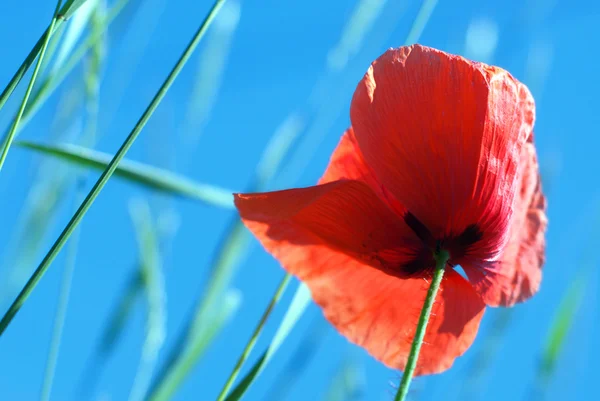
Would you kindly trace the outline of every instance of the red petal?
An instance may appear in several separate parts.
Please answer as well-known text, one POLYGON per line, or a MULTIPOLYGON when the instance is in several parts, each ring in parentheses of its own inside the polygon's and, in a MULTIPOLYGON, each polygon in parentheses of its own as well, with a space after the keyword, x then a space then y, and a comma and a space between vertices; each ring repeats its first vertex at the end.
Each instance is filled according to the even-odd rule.
MULTIPOLYGON (((400 279, 389 277, 370 267, 356 264, 345 263, 338 266, 322 265, 319 274, 312 274, 306 282, 311 290, 315 302, 321 306, 327 319, 352 342, 363 347, 373 356, 389 367, 404 370, 420 314, 429 285, 427 281, 418 278, 410 279, 400 279)), ((456 358, 464 353, 471 345, 476 335, 485 305, 469 283, 453 270, 448 270, 436 299, 419 358, 415 375, 439 373, 450 368, 456 358)))
POLYGON ((542 268, 545 257, 545 231, 547 226, 546 207, 546 200, 542 192, 539 171, 535 149, 533 143, 527 143, 522 152, 522 161, 523 169, 519 178, 520 188, 515 205, 513 224, 511 228, 509 242, 499 261, 490 268, 484 269, 478 268, 474 265, 467 265, 463 266, 470 280, 483 297, 487 305, 494 306, 509 306, 527 299, 538 291, 542 276, 542 268))
POLYGON ((407 211, 406 207, 393 197, 378 180, 373 171, 365 162, 359 147, 352 127, 350 127, 342 136, 338 145, 332 154, 329 165, 318 183, 325 183, 342 179, 353 179, 365 182, 389 208, 397 214, 402 219, 407 211))
MULTIPOLYGON (((371 265, 387 270, 392 274, 400 274, 399 269, 401 264, 413 260, 417 252, 421 247, 417 237, 376 195, 370 187, 362 181, 350 180, 342 180, 311 187, 256 194, 241 194, 235 196, 235 203, 244 222, 251 221, 278 227, 265 233, 270 240, 291 242, 300 247, 317 243, 326 245, 371 265), (296 230, 308 235, 302 240, 298 240, 296 230)), ((277 258, 284 256, 281 250, 275 249, 273 254, 277 258)), ((263 243, 266 238, 258 237, 263 243)))
MULTIPOLYGON (((312 223, 307 230, 305 219, 297 220, 299 199, 304 199, 305 208, 318 209, 317 203, 326 203, 333 192, 342 184, 338 182, 310 188, 262 195, 238 195, 236 202, 245 223, 267 250, 275 256, 286 270, 304 281, 310 289, 315 302, 321 306, 327 319, 345 336, 352 342, 364 347, 370 354, 390 367, 404 369, 428 285, 426 281, 420 278, 400 279, 342 252, 340 248, 354 245, 355 235, 365 237, 351 228, 352 235, 336 241, 336 250, 322 238, 330 235, 315 235, 312 223)), ((454 271, 450 270, 444 279, 434 310, 416 371, 418 375, 436 373, 449 368, 456 357, 462 354, 470 345, 475 337, 484 308, 484 304, 468 283, 454 271)), ((353 216, 362 219, 360 215, 344 213, 345 220, 353 216)), ((369 224, 366 218, 363 223, 369 224)))
POLYGON ((358 147, 352 127, 350 127, 342 136, 336 148, 331 156, 329 164, 325 172, 319 181, 320 184, 345 179, 349 179, 363 181, 369 184, 374 189, 378 188, 379 184, 375 181, 375 177, 372 171, 366 164, 358 147))
POLYGON ((498 258, 507 240, 514 198, 517 169, 522 146, 531 134, 534 115, 533 101, 527 89, 504 70, 474 62, 433 49, 416 45, 388 51, 374 62, 356 89, 351 105, 351 118, 357 141, 365 161, 373 170, 379 181, 438 238, 461 234, 469 225, 476 224, 484 236, 472 255, 480 260, 494 261, 498 258))

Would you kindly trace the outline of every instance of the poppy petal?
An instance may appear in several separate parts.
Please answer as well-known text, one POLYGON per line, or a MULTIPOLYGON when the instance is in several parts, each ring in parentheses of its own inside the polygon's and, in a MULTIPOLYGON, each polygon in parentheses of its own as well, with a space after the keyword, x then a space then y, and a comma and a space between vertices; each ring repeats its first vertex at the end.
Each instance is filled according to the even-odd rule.
POLYGON ((483 236, 472 250, 478 260, 496 261, 507 241, 515 194, 517 169, 522 146, 531 134, 534 117, 533 100, 528 90, 504 70, 418 45, 389 50, 373 63, 356 89, 351 106, 351 118, 357 142, 365 161, 386 189, 438 238, 457 236, 475 224, 483 236))
POLYGON ((530 142, 523 148, 522 157, 523 170, 520 179, 520 189, 516 199, 513 223, 510 233, 510 240, 499 261, 490 267, 479 268, 475 265, 467 265, 463 267, 470 280, 483 297, 487 305, 494 306, 511 306, 516 303, 524 301, 532 296, 538 291, 542 276, 542 269, 545 259, 545 233, 547 225, 546 208, 546 199, 542 192, 539 170, 534 144, 530 142))
MULTIPOLYGON (((307 284, 315 301, 323 310, 325 316, 337 330, 352 342, 363 347, 377 359, 392 368, 404 369, 419 316, 428 288, 428 282, 421 278, 411 278, 401 279, 341 251, 339 245, 334 247, 318 237, 302 222, 278 213, 269 213, 277 203, 270 204, 267 200, 244 195, 235 198, 245 224, 284 268, 307 284)), ((444 279, 432 315, 416 370, 417 375, 438 373, 449 368, 456 357, 465 352, 475 337, 485 305, 469 283, 453 270, 449 270, 444 279)), ((295 189, 292 198, 310 197, 295 189)), ((274 193, 267 197, 282 197, 288 194, 274 193)), ((347 246, 353 240, 349 238, 345 241, 347 246)), ((316 189, 307 189, 316 194, 316 189)))
MULTIPOLYGON (((352 342, 364 348, 373 356, 389 367, 401 370, 405 369, 412 342, 429 285, 428 281, 419 278, 399 279, 388 276, 367 266, 345 263, 339 266, 323 266, 319 274, 312 274, 306 282, 311 290, 315 302, 321 306, 327 319, 352 342)), ((485 305, 469 283, 451 268, 446 274, 436 299, 421 350, 415 374, 420 375, 439 373, 450 368, 456 358, 462 355, 471 345, 476 335, 485 305)))
POLYGON ((349 179, 363 181, 376 190, 380 185, 376 182, 376 178, 372 171, 364 161, 356 140, 352 126, 345 131, 330 158, 329 164, 319 182, 321 184, 344 179, 349 179))
POLYGON ((408 210, 388 192, 378 180, 373 171, 365 162, 359 147, 352 127, 350 127, 342 136, 336 148, 332 154, 329 164, 318 183, 325 183, 342 179, 352 179, 365 182, 391 210, 395 212, 400 218, 404 218, 408 210))
MULTIPOLYGON (((235 194, 235 203, 243 220, 279 227, 269 231, 265 234, 281 241, 291 242, 298 246, 309 245, 316 243, 324 244, 371 265, 388 271, 392 274, 401 274, 400 267, 414 259, 416 253, 421 247, 418 239, 406 224, 401 220, 383 203, 365 182, 354 180, 339 180, 311 187, 255 194, 235 194), (296 235, 296 230, 307 234, 301 241, 296 235)), ((277 249, 276 259, 282 256, 277 249)), ((262 242, 264 238, 258 237, 262 242)))

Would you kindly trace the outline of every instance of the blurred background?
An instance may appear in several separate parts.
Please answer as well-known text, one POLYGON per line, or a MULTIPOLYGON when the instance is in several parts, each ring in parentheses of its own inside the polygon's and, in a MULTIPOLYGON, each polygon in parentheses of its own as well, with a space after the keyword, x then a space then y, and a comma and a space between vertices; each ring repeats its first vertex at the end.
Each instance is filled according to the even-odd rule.
MULTIPOLYGON (((493 1, 263 1, 227 0, 195 52, 128 154, 119 175, 112 178, 8 329, 0 339, 0 400, 215 400, 284 275, 280 267, 239 224, 231 204, 230 192, 312 185, 319 178, 342 132, 349 126, 349 105, 354 89, 371 62, 388 48, 416 42, 505 68, 530 87, 538 105, 535 132, 549 214, 547 259, 541 291, 528 302, 510 309, 488 309, 473 347, 445 374, 415 379, 410 394, 412 400, 597 400, 594 361, 600 359, 600 313, 598 308, 600 195, 597 173, 600 117, 597 39, 600 35, 600 4, 594 1, 524 0, 493 1)), ((160 87, 212 4, 206 0, 88 0, 53 35, 11 150, 0 175, 0 306, 4 314, 160 87)), ((243 378, 271 346, 268 363, 247 389, 246 400, 392 400, 401 374, 385 368, 331 329, 294 279, 277 304, 239 377, 243 378)), ((56 6, 54 1, 0 2, 1 88, 5 87, 49 24, 56 6)), ((8 132, 31 76, 32 67, 0 112, 0 129, 8 132)))

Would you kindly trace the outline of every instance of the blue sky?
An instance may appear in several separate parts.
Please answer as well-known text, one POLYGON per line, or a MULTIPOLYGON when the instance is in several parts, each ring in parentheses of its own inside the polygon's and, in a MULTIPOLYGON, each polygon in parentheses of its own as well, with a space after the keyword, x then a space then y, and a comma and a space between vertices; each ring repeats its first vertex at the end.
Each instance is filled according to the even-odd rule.
MULTIPOLYGON (((505 334, 498 340, 490 369, 483 373, 481 400, 526 399, 543 342, 562 296, 576 275, 587 269, 585 294, 548 394, 548 400, 590 400, 596 370, 592 363, 600 357, 600 330, 598 316, 598 262, 593 259, 600 194, 596 167, 600 142, 600 84, 596 71, 600 58, 594 46, 600 30, 600 5, 592 1, 571 2, 546 0, 482 2, 440 0, 419 39, 419 43, 502 66, 530 87, 538 105, 535 133, 549 205, 548 251, 541 292, 530 301, 513 309, 505 334)), ((127 157, 180 172, 195 180, 240 191, 248 185, 261 154, 273 133, 292 115, 303 126, 302 139, 270 185, 272 189, 310 185, 318 179, 341 133, 349 124, 349 105, 353 90, 371 62, 386 49, 404 44, 421 2, 370 1, 384 8, 356 48, 349 48, 343 70, 331 54, 356 6, 356 1, 241 1, 239 10, 229 8, 229 22, 221 21, 222 26, 235 25, 219 91, 205 126, 190 128, 186 120, 193 85, 210 40, 218 36, 212 28, 127 157), (194 149, 185 143, 190 130, 201 133, 194 149)), ((164 198, 116 180, 110 182, 84 219, 72 291, 52 400, 74 400, 74 386, 137 259, 137 245, 127 205, 133 197, 147 197, 155 215, 178 226, 176 234, 167 236, 164 257, 168 319, 164 357, 206 282, 209 260, 234 213, 185 200, 164 198)), ((165 78, 210 6, 209 1, 134 0, 111 28, 100 90, 98 150, 114 153, 165 78)), ((290 392, 289 400, 319 400, 342 361, 352 360, 364 375, 363 400, 390 400, 401 374, 387 369, 344 340, 322 320, 319 310, 312 305, 246 399, 264 401, 305 336, 320 333, 316 353, 290 392)), ((243 301, 237 314, 173 399, 214 400, 283 274, 275 261, 254 242, 232 285, 239 290, 243 301)), ((0 341, 0 400, 38 400, 65 255, 63 251, 0 341)), ((5 308, 19 287, 10 272, 11 241, 40 158, 16 147, 10 154, 0 177, 2 199, 0 241, 0 305, 5 308)), ((0 86, 5 85, 45 28, 54 8, 53 1, 32 0, 27 8, 18 2, 2 2, 0 86)), ((140 304, 118 349, 99 378, 94 399, 126 400, 138 364, 144 329, 144 309, 140 304)), ((415 381, 423 399, 455 399, 475 358, 481 352, 500 310, 488 310, 474 345, 448 373, 415 381)), ((21 134, 22 138, 46 140, 76 135, 83 123, 56 124, 66 98, 79 90, 83 69, 79 67, 21 134)), ((268 344, 293 292, 290 288, 272 317, 251 360, 268 344)), ((61 209, 42 247, 44 253, 67 221, 73 208, 71 199, 61 209)), ((23 84, 0 115, 0 124, 5 127, 24 90, 23 84)), ((93 172, 83 185, 88 191, 98 174, 93 172)), ((31 255, 31 273, 43 253, 31 255)))

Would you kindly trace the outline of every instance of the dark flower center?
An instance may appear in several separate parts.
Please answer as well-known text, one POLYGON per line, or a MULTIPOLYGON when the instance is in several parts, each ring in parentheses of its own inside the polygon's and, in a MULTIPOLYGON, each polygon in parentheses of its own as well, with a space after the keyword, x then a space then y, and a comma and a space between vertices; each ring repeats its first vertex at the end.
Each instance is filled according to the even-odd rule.
POLYGON ((483 233, 480 229, 477 224, 470 224, 459 234, 446 235, 439 237, 434 236, 430 230, 411 212, 404 213, 404 221, 411 229, 421 241, 421 246, 415 250, 414 258, 401 266, 402 271, 409 275, 415 275, 432 270, 435 265, 434 253, 442 249, 446 250, 450 255, 449 266, 455 266, 453 261, 457 261, 466 256, 475 244, 482 239, 483 233))

